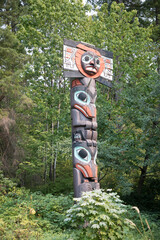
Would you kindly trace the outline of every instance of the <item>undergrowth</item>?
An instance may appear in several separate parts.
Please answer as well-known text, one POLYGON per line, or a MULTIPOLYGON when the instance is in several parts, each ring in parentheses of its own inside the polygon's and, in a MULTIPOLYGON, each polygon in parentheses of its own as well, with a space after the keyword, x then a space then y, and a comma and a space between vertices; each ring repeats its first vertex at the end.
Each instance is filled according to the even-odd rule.
POLYGON ((0 174, 0 239, 5 240, 14 240, 18 239, 35 240, 77 240, 75 239, 88 240, 109 239, 113 240, 122 239, 124 240, 155 239, 159 238, 160 227, 158 221, 158 215, 143 213, 141 215, 138 208, 124 205, 117 194, 110 192, 96 191, 85 193, 75 206, 72 195, 61 195, 57 196, 50 194, 45 195, 40 192, 36 192, 32 193, 24 188, 18 188, 15 183, 0 174))

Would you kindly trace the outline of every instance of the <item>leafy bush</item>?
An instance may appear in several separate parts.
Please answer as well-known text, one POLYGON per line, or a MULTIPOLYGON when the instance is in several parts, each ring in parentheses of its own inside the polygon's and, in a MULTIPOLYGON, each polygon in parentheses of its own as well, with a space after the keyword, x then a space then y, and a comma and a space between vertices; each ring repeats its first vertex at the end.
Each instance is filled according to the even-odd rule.
POLYGON ((65 220, 67 225, 70 230, 70 240, 80 239, 87 240, 93 239, 96 240, 116 240, 120 239, 127 240, 140 240, 138 239, 150 240, 157 239, 159 235, 160 228, 160 224, 157 223, 156 218, 159 216, 157 215, 145 213, 141 213, 137 207, 132 207, 129 205, 124 205, 117 194, 108 189, 107 193, 101 190, 95 190, 95 191, 83 193, 82 197, 79 199, 74 199, 78 202, 67 211, 67 216, 65 220))
POLYGON ((1 205, 0 212, 0 239, 38 239, 69 239, 67 233, 64 233, 63 227, 65 226, 64 221, 66 212, 73 203, 72 196, 66 196, 62 195, 58 196, 54 196, 50 194, 45 195, 40 192, 32 193, 24 188, 20 188, 16 187, 14 183, 10 180, 2 176, 0 178, 0 201, 1 205))
POLYGON ((142 239, 149 240, 158 239, 160 228, 158 221, 159 216, 158 213, 154 215, 146 213, 140 214, 136 212, 138 208, 134 207, 134 211, 130 205, 125 206, 119 198, 117 194, 110 191, 106 193, 100 190, 84 193, 81 199, 76 199, 77 204, 73 205, 73 201, 72 194, 67 196, 61 195, 57 196, 49 194, 45 195, 43 193, 39 192, 32 193, 24 188, 19 188, 10 180, 0 175, 0 201, 1 205, 0 210, 0 239, 5 240, 18 239, 61 240, 73 240, 80 239, 87 240, 112 239, 116 240, 120 239, 127 240, 137 240, 142 239), (129 219, 128 225, 126 219, 129 219))
POLYGON ((19 189, 14 189, 14 192, 10 193, 11 194, 1 195, 0 198, 1 205, 0 212, 0 239, 8 239, 6 240, 13 239, 37 239, 42 235, 43 231, 40 226, 38 221, 34 218, 34 211, 29 206, 28 198, 25 200, 21 199, 21 195, 23 192, 25 196, 28 191, 23 190, 19 189))
POLYGON ((124 239, 124 237, 130 230, 129 226, 125 220, 126 206, 122 202, 117 194, 110 191, 110 190, 106 193, 101 190, 95 190, 95 191, 83 193, 82 197, 80 199, 76 199, 77 204, 70 208, 67 213, 67 218, 65 219, 66 223, 70 225, 73 229, 77 228, 80 230, 76 232, 76 239, 94 239, 98 240, 109 239, 124 239))
POLYGON ((2 194, 6 194, 11 191, 15 188, 17 184, 12 181, 9 179, 4 177, 4 176, 1 170, 0 173, 0 195, 2 194))
POLYGON ((49 194, 45 195, 39 192, 36 192, 32 194, 32 205, 36 212, 36 216, 42 217, 45 221, 45 219, 51 223, 53 226, 54 224, 54 229, 64 228, 64 220, 66 215, 66 211, 73 205, 73 200, 72 195, 66 196, 62 195, 56 196, 51 195, 53 194, 49 194))

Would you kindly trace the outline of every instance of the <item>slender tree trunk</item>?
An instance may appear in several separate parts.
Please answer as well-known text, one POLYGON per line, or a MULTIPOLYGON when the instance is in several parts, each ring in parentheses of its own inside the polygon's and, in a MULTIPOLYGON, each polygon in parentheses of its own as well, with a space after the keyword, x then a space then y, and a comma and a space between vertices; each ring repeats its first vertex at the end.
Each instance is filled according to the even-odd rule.
POLYGON ((51 149, 52 147, 51 152, 52 150, 51 155, 51 160, 49 170, 49 177, 50 181, 53 181, 53 144, 52 146, 51 149))
POLYGON ((53 177, 54 173, 53 175, 54 169, 53 171, 54 163, 54 155, 53 140, 54 128, 54 124, 52 119, 52 133, 51 148, 51 160, 50 164, 49 177, 50 180, 53 181, 53 177))
POLYGON ((46 152, 45 154, 46 150, 46 147, 44 147, 44 154, 43 158, 44 166, 44 171, 43 175, 44 179, 44 184, 46 184, 46 180, 47 168, 47 163, 46 159, 47 161, 46 156, 46 152))
POLYGON ((150 155, 146 154, 144 162, 144 165, 141 169, 140 167, 141 173, 139 179, 137 191, 138 195, 141 195, 143 186, 146 178, 148 165, 146 163, 147 159, 148 161, 149 156, 150 155))
MULTIPOLYGON (((52 116, 51 131, 52 135, 51 144, 51 161, 49 167, 49 177, 50 181, 53 181, 53 171, 54 157, 54 150, 53 146, 54 142, 53 140, 54 130, 53 115, 53 114, 52 112, 52 116)), ((55 80, 51 79, 51 90, 52 100, 53 98, 53 87, 54 81, 55 80)), ((53 108, 53 104, 50 105, 51 109, 53 108)))
POLYGON ((53 182, 55 182, 56 178, 56 166, 57 162, 58 148, 58 143, 57 145, 55 155, 54 163, 53 170, 53 182))
MULTIPOLYGON (((58 150, 58 143, 55 145, 57 146, 56 149, 54 162, 53 171, 53 182, 55 182, 56 178, 56 166, 57 162, 58 150)), ((60 112, 61 104, 59 101, 58 110, 58 116, 60 116, 60 112)), ((59 119, 57 122, 57 133, 59 129, 59 119)))
MULTIPOLYGON (((56 170, 57 158, 58 152, 57 148, 59 147, 56 147, 55 158, 54 159, 54 163, 52 163, 52 167, 53 177, 52 178, 54 183, 56 179, 56 170)), ((60 115, 61 105, 60 100, 59 99, 58 110, 58 119, 60 115)), ((58 134, 59 126, 59 118, 57 121, 57 132, 58 134)), ((59 80, 59 84, 58 86, 59 90, 61 88, 60 84, 61 86, 61 80, 59 80)), ((56 146, 58 146, 58 143, 56 143, 56 146)))
MULTIPOLYGON (((48 156, 47 150, 48 152, 47 144, 45 144, 44 151, 44 181, 46 185, 47 175, 47 154, 48 156)), ((48 115, 46 112, 46 130, 48 133, 48 115)))
POLYGON ((143 166, 143 168, 141 168, 141 172, 138 184, 138 191, 137 189, 138 195, 141 195, 143 186, 146 178, 147 168, 149 166, 143 166))

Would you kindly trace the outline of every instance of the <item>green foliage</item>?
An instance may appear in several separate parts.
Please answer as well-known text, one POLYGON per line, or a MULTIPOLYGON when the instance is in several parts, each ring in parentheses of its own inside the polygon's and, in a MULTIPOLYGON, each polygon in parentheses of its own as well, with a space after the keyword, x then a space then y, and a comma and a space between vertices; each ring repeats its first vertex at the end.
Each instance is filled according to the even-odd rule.
POLYGON ((157 239, 159 234, 160 226, 158 219, 158 214, 155 214, 151 212, 144 212, 140 213, 140 209, 139 211, 138 207, 132 207, 128 205, 127 208, 126 218, 128 223, 134 228, 134 233, 132 230, 130 234, 128 234, 127 239, 136 239, 134 240, 143 239, 153 239, 151 240, 157 239), (130 220, 131 219, 133 220, 130 220))
MULTIPOLYGON (((27 84, 27 96, 33 100, 33 107, 28 112, 28 121, 26 125, 23 125, 23 137, 24 141, 20 143, 25 153, 24 158, 17 173, 18 179, 23 179, 26 186, 43 185, 47 185, 54 181, 54 188, 52 192, 65 191, 65 187, 63 181, 60 187, 60 178, 64 172, 64 178, 72 179, 68 175, 72 176, 71 155, 71 150, 70 139, 71 133, 70 110, 69 106, 70 104, 69 90, 70 82, 62 77, 62 53, 63 39, 72 37, 72 39, 79 40, 79 38, 85 41, 88 24, 87 25, 88 18, 86 14, 88 8, 83 6, 82 1, 70 1, 66 0, 60 1, 35 1, 29 0, 27 9, 24 15, 20 16, 20 22, 17 35, 27 49, 27 52, 30 56, 32 63, 27 66, 24 72, 23 77, 27 84)), ((72 186, 69 182, 68 186, 72 186)))
POLYGON ((15 188, 17 184, 12 181, 9 179, 4 177, 3 173, 2 172, 1 170, 0 173, 0 195, 4 195, 8 193, 13 191, 15 188))
POLYGON ((28 190, 21 188, 17 188, 13 182, 9 179, 5 178, 1 174, 0 183, 0 200, 1 204, 0 213, 0 224, 1 222, 0 231, 0 238, 3 239, 53 239, 55 233, 55 239, 66 239, 68 235, 65 232, 63 235, 65 225, 64 221, 66 212, 71 206, 73 203, 71 195, 67 196, 59 195, 61 196, 54 196, 50 194, 44 196, 41 192, 32 193, 28 190))
POLYGON ((92 28, 92 32, 90 35, 90 39, 95 45, 113 51, 114 59, 114 75, 113 88, 110 90, 105 90, 101 87, 98 87, 98 93, 97 104, 99 152, 98 157, 98 163, 100 168, 102 180, 102 187, 107 188, 111 186, 122 195, 128 195, 133 191, 137 194, 141 195, 144 190, 144 185, 147 178, 151 178, 158 177, 159 171, 159 150, 158 150, 160 142, 159 133, 159 119, 160 114, 159 107, 159 76, 156 70, 157 66, 155 46, 152 41, 152 27, 147 28, 141 27, 135 10, 131 11, 126 11, 124 4, 117 4, 113 2, 109 12, 107 4, 103 4, 101 8, 99 8, 96 23, 92 28), (108 173, 108 178, 104 176, 108 173), (111 182, 109 178, 113 179, 111 182))
POLYGON ((58 196, 54 196, 50 194, 44 195, 43 194, 34 192, 31 196, 32 196, 32 205, 36 212, 36 216, 40 216, 44 219, 48 220, 54 227, 55 231, 56 230, 55 228, 61 228, 61 230, 64 226, 64 220, 66 213, 66 209, 67 211, 72 204, 73 204, 72 197, 71 195, 67 196, 60 195, 58 196))
MULTIPOLYGON (((24 107, 23 107, 29 98, 25 97, 24 88, 24 83, 21 77, 22 75, 23 68, 28 59, 27 55, 25 55, 24 46, 21 44, 16 35, 12 30, 13 24, 11 27, 9 18, 7 26, 5 21, 2 17, 0 24, 0 109, 0 136, 1 134, 0 143, 0 166, 6 176, 15 177, 17 168, 18 165, 22 156, 22 150, 18 146, 18 138, 20 135, 21 129, 19 126, 20 121, 23 125, 25 123, 20 119, 18 114, 20 110, 20 108, 24 110, 24 107), (23 102, 23 105, 20 104, 23 102)), ((8 9, 8 5, 13 5, 10 3, 5 3, 5 1, 1 1, 2 8, 1 15, 6 16, 6 13, 8 9), (7 10, 5 11, 6 6, 7 10)), ((30 103, 32 102, 30 99, 30 103)))
POLYGON ((92 192, 83 193, 82 199, 74 199, 78 202, 68 211, 66 220, 65 221, 71 225, 69 226, 75 228, 79 227, 80 228, 77 239, 81 239, 83 236, 83 239, 124 239, 130 230, 128 226, 125 221, 125 217, 126 207, 122 202, 119 197, 116 193, 110 192, 110 190, 106 193, 101 190, 96 190, 92 192))
POLYGON ((0 178, 0 200, 1 204, 0 213, 0 238, 3 239, 44 239, 49 240, 53 239, 57 240, 94 239, 122 239, 126 240, 135 239, 158 239, 160 226, 158 220, 158 214, 144 213, 140 215, 140 214, 136 212, 138 208, 134 207, 134 210, 129 206, 124 205, 117 194, 110 191, 110 190, 106 193, 100 190, 84 193, 81 199, 76 199, 77 203, 73 205, 73 200, 71 194, 67 196, 62 195, 56 196, 49 194, 45 195, 40 192, 32 193, 24 188, 19 188, 10 180, 6 178, 5 179, 1 173, 0 178))
POLYGON ((132 207, 128 205, 124 205, 117 194, 108 190, 106 193, 101 190, 93 190, 95 191, 83 193, 81 199, 76 199, 76 204, 67 211, 66 219, 65 220, 68 227, 73 229, 71 232, 71 239, 83 239, 87 240, 92 239, 121 239, 128 240, 132 239, 136 240, 141 239, 157 239, 159 232, 160 226, 158 220, 158 216, 150 213, 141 213, 137 207, 132 207))
POLYGON ((17 28, 17 25, 19 21, 19 16, 24 14, 26 3, 28 1, 24 0, 23 1, 19 0, 9 1, 6 2, 5 0, 1 0, 0 2, 0 6, 1 12, 0 11, 1 22, 5 25, 10 26, 12 30, 12 32, 16 32, 17 28))

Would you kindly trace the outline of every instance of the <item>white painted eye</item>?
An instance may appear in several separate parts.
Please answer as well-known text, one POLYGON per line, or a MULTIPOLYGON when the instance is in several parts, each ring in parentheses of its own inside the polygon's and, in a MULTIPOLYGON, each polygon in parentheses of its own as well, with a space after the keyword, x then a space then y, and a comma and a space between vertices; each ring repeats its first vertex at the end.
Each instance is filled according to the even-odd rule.
POLYGON ((86 55, 82 57, 82 62, 87 63, 89 63, 93 58, 93 57, 89 55, 86 55))
POLYGON ((74 98, 77 103, 80 103, 80 105, 86 105, 87 104, 88 105, 89 104, 91 100, 90 101, 90 96, 84 91, 78 91, 74 93, 74 98))
POLYGON ((83 147, 78 146, 74 148, 74 155, 78 160, 87 163, 85 162, 90 162, 91 160, 91 155, 88 150, 83 147))

